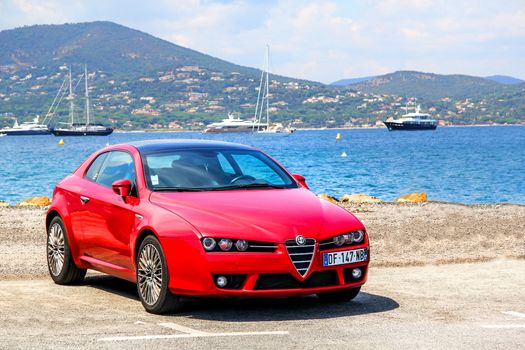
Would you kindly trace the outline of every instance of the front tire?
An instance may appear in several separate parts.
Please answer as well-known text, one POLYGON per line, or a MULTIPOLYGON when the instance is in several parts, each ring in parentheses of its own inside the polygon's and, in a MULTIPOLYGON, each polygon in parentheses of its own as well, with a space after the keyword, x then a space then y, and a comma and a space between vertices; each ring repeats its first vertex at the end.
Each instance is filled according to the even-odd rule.
POLYGON ((136 267, 137 289, 139 297, 146 311, 155 314, 162 314, 175 311, 181 308, 181 304, 179 296, 174 295, 168 290, 169 282, 169 275, 165 257, 159 241, 153 236, 147 236, 142 242, 138 250, 136 267))
POLYGON ((322 301, 338 303, 341 302, 347 302, 353 299, 359 294, 360 290, 361 287, 355 287, 357 288, 346 289, 332 292, 318 293, 317 295, 322 301))
POLYGON ((86 273, 86 269, 81 269, 76 266, 72 257, 69 245, 67 233, 62 219, 57 215, 51 222, 48 228, 47 237, 47 257, 48 269, 51 277, 55 283, 63 285, 79 283, 84 279, 86 273))

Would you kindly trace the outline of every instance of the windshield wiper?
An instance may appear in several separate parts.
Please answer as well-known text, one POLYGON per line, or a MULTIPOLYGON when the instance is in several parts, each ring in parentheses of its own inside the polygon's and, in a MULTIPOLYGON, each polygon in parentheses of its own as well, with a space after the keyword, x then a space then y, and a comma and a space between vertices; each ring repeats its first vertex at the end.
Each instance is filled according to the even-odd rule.
POLYGON ((222 190, 239 189, 262 188, 267 188, 282 189, 286 187, 282 185, 275 185, 264 183, 253 183, 251 184, 246 184, 234 185, 224 186, 213 188, 208 189, 211 190, 218 191, 222 190))
POLYGON ((153 188, 153 191, 166 192, 193 192, 206 191, 211 189, 209 188, 202 188, 184 187, 157 187, 153 188))

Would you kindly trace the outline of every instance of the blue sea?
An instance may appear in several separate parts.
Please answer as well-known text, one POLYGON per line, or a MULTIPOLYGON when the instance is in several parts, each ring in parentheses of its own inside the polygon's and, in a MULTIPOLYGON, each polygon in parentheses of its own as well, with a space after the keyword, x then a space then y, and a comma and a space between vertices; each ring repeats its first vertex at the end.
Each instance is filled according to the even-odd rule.
POLYGON ((515 126, 499 127, 467 127, 439 128, 435 131, 409 132, 389 132, 385 129, 366 129, 298 131, 288 136, 276 135, 231 134, 215 135, 187 132, 115 133, 107 137, 64 137, 65 146, 58 145, 59 138, 52 136, 12 136, 0 137, 0 199, 14 204, 29 197, 40 195, 51 196, 55 184, 62 178, 75 170, 86 157, 105 145, 143 139, 177 139, 182 138, 222 140, 252 145, 270 154, 291 171, 305 176, 312 191, 316 193, 326 193, 339 197, 347 193, 366 193, 388 201, 412 192, 427 192, 429 200, 469 203, 501 203, 505 202, 525 204, 525 127, 515 126), (341 140, 336 140, 337 132, 341 134, 341 140))

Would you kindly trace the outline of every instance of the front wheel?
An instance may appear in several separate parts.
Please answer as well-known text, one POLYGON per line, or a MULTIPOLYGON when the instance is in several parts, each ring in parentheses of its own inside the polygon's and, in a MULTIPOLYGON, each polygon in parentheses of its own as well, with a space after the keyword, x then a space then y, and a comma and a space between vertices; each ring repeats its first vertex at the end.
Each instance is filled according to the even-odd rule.
POLYGON ((162 314, 178 310, 181 306, 180 298, 172 294, 168 289, 169 281, 169 275, 165 258, 162 248, 158 240, 153 236, 147 236, 142 242, 139 248, 137 256, 137 288, 140 299, 147 312, 158 314, 162 314))
POLYGON ((331 292, 318 293, 317 295, 321 300, 329 302, 347 302, 353 299, 359 294, 360 290, 361 287, 357 287, 355 288, 347 289, 331 292))
POLYGON ((47 259, 49 274, 56 284, 72 284, 81 282, 84 278, 86 273, 86 269, 81 269, 76 266, 73 260, 70 249, 65 226, 61 218, 58 216, 53 218, 48 228, 47 237, 47 259))

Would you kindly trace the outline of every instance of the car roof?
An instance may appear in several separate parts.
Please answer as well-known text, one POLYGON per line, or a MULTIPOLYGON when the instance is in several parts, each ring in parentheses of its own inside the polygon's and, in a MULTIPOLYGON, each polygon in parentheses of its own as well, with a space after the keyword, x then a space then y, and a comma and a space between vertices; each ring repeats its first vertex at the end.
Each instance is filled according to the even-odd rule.
POLYGON ((148 140, 128 142, 127 144, 134 147, 139 150, 140 153, 149 153, 168 150, 193 149, 234 149, 255 150, 254 148, 249 146, 240 144, 220 141, 193 139, 162 139, 160 140, 148 140))

